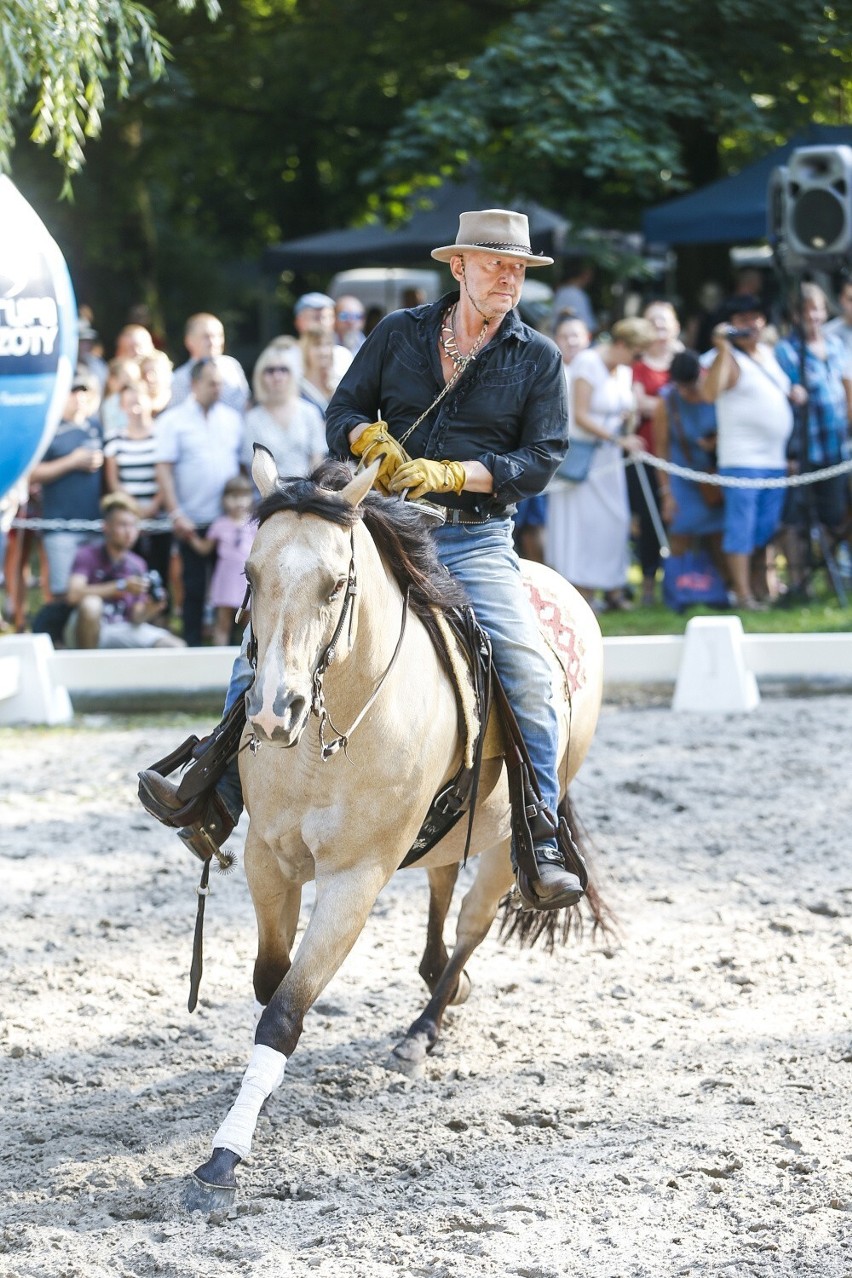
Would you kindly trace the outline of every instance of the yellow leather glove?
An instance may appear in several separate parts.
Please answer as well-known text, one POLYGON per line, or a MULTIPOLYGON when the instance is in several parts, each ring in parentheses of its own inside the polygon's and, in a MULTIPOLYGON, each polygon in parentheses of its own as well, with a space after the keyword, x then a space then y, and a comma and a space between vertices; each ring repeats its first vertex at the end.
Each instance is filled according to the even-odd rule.
POLYGON ((415 500, 429 493, 437 494, 455 492, 460 494, 466 481, 466 473, 462 463, 455 461, 442 461, 420 458, 408 461, 396 469, 390 484, 391 491, 398 493, 408 489, 408 498, 415 500))
POLYGON ((398 467, 408 460, 407 455, 397 442, 390 434, 385 421, 379 421, 368 426, 350 447, 352 453, 363 460, 364 465, 370 465, 379 455, 384 454, 373 486, 386 495, 390 492, 389 486, 391 478, 398 467))

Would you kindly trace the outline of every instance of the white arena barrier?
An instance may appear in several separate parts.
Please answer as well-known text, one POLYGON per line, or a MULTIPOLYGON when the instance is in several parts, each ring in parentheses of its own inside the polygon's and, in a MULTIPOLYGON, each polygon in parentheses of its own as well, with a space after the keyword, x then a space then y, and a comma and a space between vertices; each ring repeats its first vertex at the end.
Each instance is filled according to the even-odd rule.
POLYGON ((0 724, 30 723, 53 726, 70 722, 73 717, 72 704, 67 689, 56 682, 52 663, 56 655, 50 638, 44 634, 29 635, 0 636, 0 661, 6 666, 8 683, 0 693, 0 724))
POLYGON ((756 678, 752 670, 747 668, 742 624, 738 615, 691 618, 687 624, 675 686, 672 708, 676 711, 694 711, 716 713, 749 712, 759 704, 760 697, 756 678))
MULTIPOLYGON (((604 639, 604 684, 667 685, 674 688, 673 708, 680 712, 730 713, 751 711, 759 702, 759 679, 810 682, 830 679, 852 681, 852 635, 843 633, 796 635, 744 635, 738 616, 691 618, 683 636, 647 636, 604 639)), ((147 699, 162 698, 162 707, 181 708, 181 697, 205 695, 223 699, 237 647, 191 649, 56 651, 47 635, 0 636, 0 724, 59 724, 71 721, 73 699, 94 699, 111 709, 121 709, 123 701, 141 695, 147 699)))

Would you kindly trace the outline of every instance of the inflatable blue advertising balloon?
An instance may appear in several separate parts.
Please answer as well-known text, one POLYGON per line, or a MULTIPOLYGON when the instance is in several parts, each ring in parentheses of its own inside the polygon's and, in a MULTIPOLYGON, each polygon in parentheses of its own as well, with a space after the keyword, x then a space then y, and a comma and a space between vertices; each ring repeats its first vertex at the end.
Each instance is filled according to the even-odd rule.
POLYGON ((0 176, 0 497, 7 492, 17 480, 41 458, 55 431, 71 388, 77 353, 77 314, 75 298, 63 255, 38 216, 6 176, 0 176))

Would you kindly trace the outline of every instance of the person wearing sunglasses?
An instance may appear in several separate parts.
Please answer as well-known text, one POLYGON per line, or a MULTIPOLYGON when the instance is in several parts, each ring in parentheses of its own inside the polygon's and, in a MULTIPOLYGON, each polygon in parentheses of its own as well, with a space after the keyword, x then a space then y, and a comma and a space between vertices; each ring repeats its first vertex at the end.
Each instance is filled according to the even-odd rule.
POLYGON ((298 378, 292 370, 292 351, 274 343, 261 352, 252 375, 255 405, 246 415, 241 463, 250 470, 254 444, 261 444, 273 454, 280 474, 290 476, 307 476, 327 454, 323 416, 316 407, 300 396, 298 378))
POLYGON ((335 308, 335 331, 337 344, 345 348, 353 355, 358 351, 365 341, 364 329, 366 314, 364 306, 355 295, 343 295, 337 300, 335 308))

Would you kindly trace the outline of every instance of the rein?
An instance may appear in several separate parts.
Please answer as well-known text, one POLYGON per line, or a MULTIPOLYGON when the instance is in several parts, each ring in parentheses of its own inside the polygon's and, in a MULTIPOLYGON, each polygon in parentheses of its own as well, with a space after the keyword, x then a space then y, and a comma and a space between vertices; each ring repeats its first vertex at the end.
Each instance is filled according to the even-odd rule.
MULTIPOLYGON (((312 687, 311 713, 319 718, 319 737, 322 762, 327 761, 341 749, 346 753, 350 738, 377 699, 400 654, 408 620, 410 587, 405 589, 399 635, 391 658, 366 702, 346 732, 341 732, 335 725, 326 707, 323 681, 328 669, 336 659, 338 642, 348 619, 350 642, 354 615, 353 602, 359 591, 355 562, 354 532, 350 529, 350 543, 351 549, 344 600, 333 634, 318 660, 311 679, 312 687), (326 723, 335 735, 331 741, 324 740, 326 723)), ((247 654, 248 659, 256 675, 258 655, 256 635, 252 629, 247 654)), ((252 736, 249 743, 252 753, 256 754, 262 743, 256 736, 252 736)), ((249 604, 251 589, 249 584, 238 617, 245 611, 249 604)))

